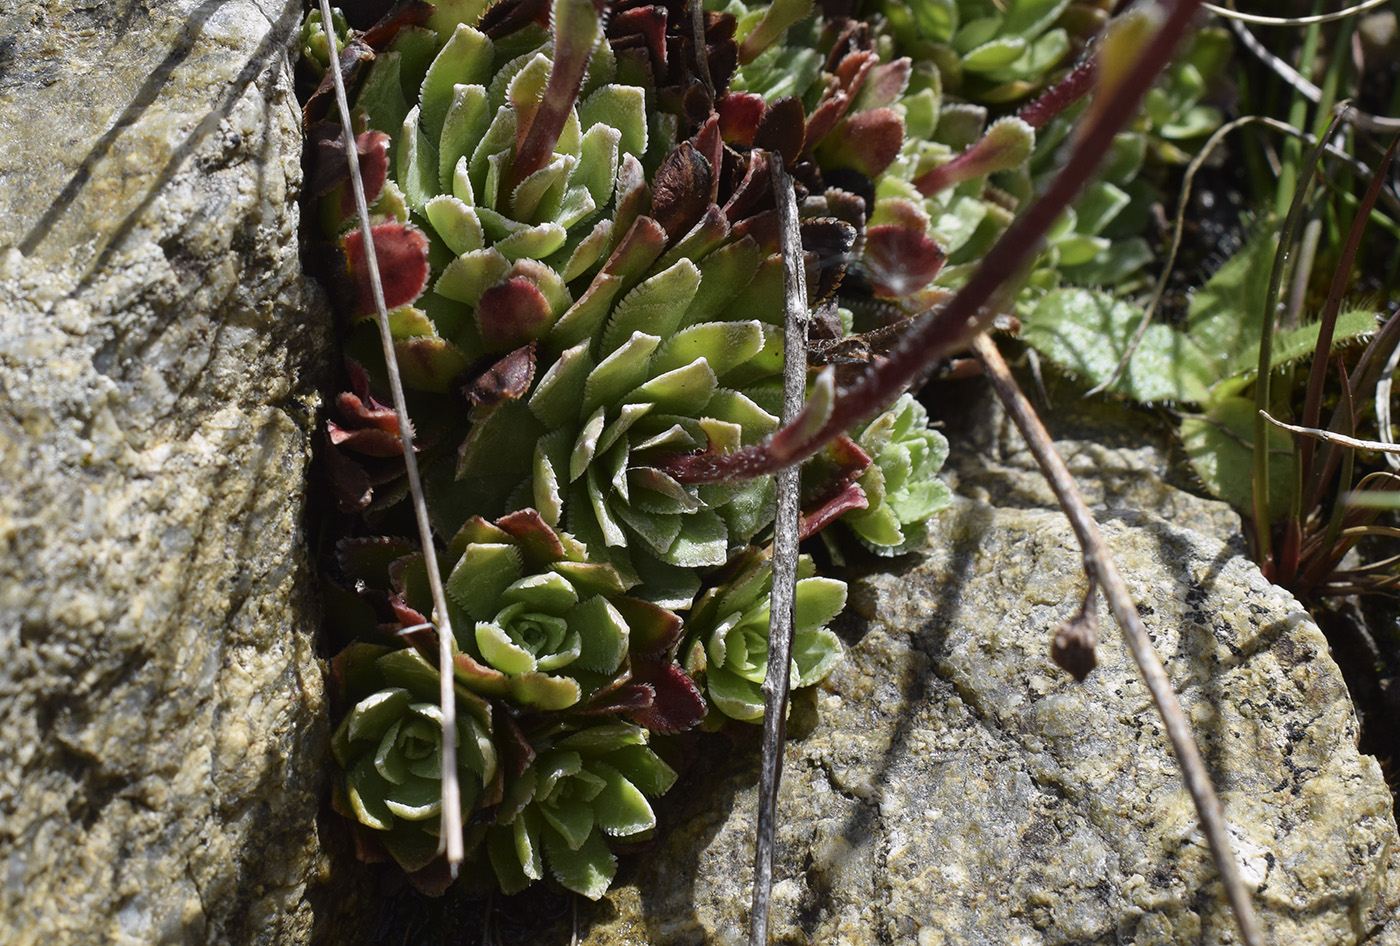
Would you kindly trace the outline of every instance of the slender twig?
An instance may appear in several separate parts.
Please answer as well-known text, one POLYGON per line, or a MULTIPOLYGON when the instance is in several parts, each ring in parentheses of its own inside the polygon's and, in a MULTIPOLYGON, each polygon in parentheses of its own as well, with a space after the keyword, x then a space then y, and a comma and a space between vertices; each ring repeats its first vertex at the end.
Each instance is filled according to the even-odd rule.
POLYGON ((1006 363, 990 338, 983 333, 972 341, 973 352, 982 363, 994 389, 1026 441, 1073 528, 1081 546, 1087 577, 1101 588, 1163 720, 1241 934, 1245 946, 1262 946, 1263 942, 1250 895, 1239 874, 1236 859, 1227 834, 1222 805, 1214 789, 1186 719, 1126 585, 1115 566, 1096 524, 1072 477, 1033 408, 1015 382, 1006 363))
POLYGON ((1319 428, 1289 424, 1275 418, 1262 409, 1259 414, 1266 421, 1282 429, 1305 436, 1315 438, 1325 442, 1360 449, 1370 450, 1390 454, 1400 454, 1400 445, 1387 442, 1358 439, 1319 428))
MULTIPOLYGON (((388 317, 352 127, 351 114, 340 69, 331 68, 344 139, 351 188, 356 204, 391 393, 397 419, 407 475, 432 597, 439 644, 440 697, 442 721, 441 774, 442 800, 442 831, 448 863, 454 876, 464 856, 457 766, 456 717, 451 628, 427 508, 413 444, 413 436, 388 317)), ((319 0, 331 64, 339 61, 329 0, 319 0)))
POLYGON ((690 23, 694 43, 696 75, 712 98, 715 94, 714 84, 709 70, 708 51, 705 26, 706 18, 702 0, 688 0, 690 23))
POLYGON ((1209 3, 1202 3, 1203 7, 1213 13, 1225 18, 1263 25, 1286 26, 1300 26, 1332 22, 1365 12, 1389 2, 1389 0, 1364 0, 1364 2, 1331 13, 1297 17, 1277 17, 1244 13, 1233 9, 1209 3))
MULTIPOLYGON (((768 664, 762 689, 765 703, 754 879, 750 929, 750 946, 764 946, 768 943, 773 860, 778 794, 781 777, 790 681, 791 648, 795 624, 795 596, 799 518, 800 466, 793 464, 777 472, 777 505, 772 556, 768 664)), ((771 152, 769 160, 780 225, 785 290, 783 400, 782 422, 791 422, 801 411, 805 385, 808 311, 801 241, 795 192, 778 152, 771 152)))
MULTIPOLYGON (((1390 401, 1393 378, 1400 361, 1400 346, 1393 350, 1382 371, 1375 389, 1375 402, 1378 432, 1383 443, 1391 444, 1391 420, 1390 401)), ((1400 470, 1400 460, 1387 454, 1385 458, 1387 465, 1394 469, 1400 470)))

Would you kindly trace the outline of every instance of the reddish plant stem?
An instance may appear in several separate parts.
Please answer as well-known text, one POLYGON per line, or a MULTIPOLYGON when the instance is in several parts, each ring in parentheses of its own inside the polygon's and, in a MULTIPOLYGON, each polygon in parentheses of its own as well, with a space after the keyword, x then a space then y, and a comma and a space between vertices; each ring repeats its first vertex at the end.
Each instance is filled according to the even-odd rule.
POLYGON ((505 179, 503 193, 509 197, 520 183, 547 164, 580 90, 601 24, 606 18, 607 8, 602 0, 563 0, 555 5, 555 44, 554 59, 541 103, 530 118, 518 131, 518 147, 505 179))
POLYGON ((1019 112, 1017 116, 1037 130, 1043 127, 1092 90, 1095 79, 1097 62, 1096 57, 1091 55, 1078 64, 1070 73, 1019 112))
POLYGON ((675 455, 656 464, 684 483, 703 483, 742 480, 764 475, 813 455, 827 442, 893 401, 911 382, 936 361, 966 347, 975 336, 989 328, 995 312, 986 305, 1005 284, 1008 274, 1020 272, 1039 248, 1042 237, 1076 197, 1167 62, 1201 0, 1178 0, 1121 83, 1112 90, 1108 101, 1076 143, 1065 167, 1058 173, 1042 197, 1009 226, 976 268, 965 287, 942 309, 923 315, 891 352, 887 362, 866 375, 838 399, 826 420, 813 434, 799 440, 795 433, 810 425, 802 418, 785 426, 764 443, 729 454, 675 455))

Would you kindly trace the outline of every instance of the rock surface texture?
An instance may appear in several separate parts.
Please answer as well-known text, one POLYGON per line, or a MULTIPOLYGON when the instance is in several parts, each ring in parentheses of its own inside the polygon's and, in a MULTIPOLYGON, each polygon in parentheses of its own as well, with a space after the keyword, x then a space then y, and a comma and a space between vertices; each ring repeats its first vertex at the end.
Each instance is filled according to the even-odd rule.
MULTIPOLYGON (((819 689, 816 725, 789 745, 783 784, 774 919, 777 942, 863 944, 1169 944, 1238 942, 1161 724, 1107 610, 1100 605, 1100 665, 1081 686, 1047 660, 1055 627, 1076 612, 1084 590, 1078 547, 1013 432, 985 404, 970 425, 976 436, 950 431, 962 498, 943 515, 928 550, 853 582, 847 659, 819 689)), ((1166 486, 1162 446, 1101 430, 1097 445, 1065 439, 1059 445, 1080 476, 1210 764, 1271 944, 1400 943, 1400 874, 1392 802, 1375 759, 1357 753, 1355 716, 1324 639, 1294 599, 1266 582, 1239 550, 1197 529, 1230 528, 1230 510, 1166 486)), ((665 837, 598 914, 587 943, 724 944, 745 942, 757 790, 754 753, 739 753, 687 798, 670 799, 665 837)))
POLYGON ((312 935, 306 885, 324 866, 315 831, 328 718, 314 645, 317 618, 301 523, 315 401, 308 371, 331 362, 328 316, 302 278, 297 242, 300 134, 286 51, 303 11, 295 2, 19 2, 0 6, 0 499, 0 942, 8 944, 302 943, 312 935))

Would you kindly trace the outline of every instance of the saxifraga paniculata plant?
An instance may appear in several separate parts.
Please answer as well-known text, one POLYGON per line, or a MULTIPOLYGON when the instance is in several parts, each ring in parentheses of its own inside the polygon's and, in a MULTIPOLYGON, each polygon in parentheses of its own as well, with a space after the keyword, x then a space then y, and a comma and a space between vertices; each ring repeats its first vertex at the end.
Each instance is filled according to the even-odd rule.
MULTIPOLYGON (((664 742, 688 727, 755 719, 766 665, 772 489, 766 478, 708 477, 697 468, 778 446, 783 280, 768 151, 780 153, 797 184, 815 363, 882 365, 911 316, 948 300, 1011 217, 990 176, 1026 167, 1038 128, 1075 96, 1043 106, 1038 124, 1011 116, 986 127, 945 95, 936 70, 894 55, 882 26, 803 1, 706 3, 698 36, 686 4, 576 0, 458 0, 435 7, 409 0, 362 33, 337 24, 380 265, 453 612, 455 680, 472 749, 461 754, 471 886, 492 875, 506 891, 546 877, 594 899, 612 882, 612 843, 644 840, 656 825, 648 801, 674 782, 664 742)), ((404 539, 402 456, 373 334, 364 248, 351 218, 339 127, 325 120, 328 77, 306 103, 311 214, 339 261, 329 267, 346 315, 346 381, 327 427, 326 464, 343 531, 327 589, 331 625, 352 643, 343 660, 375 669, 341 677, 337 804, 355 823, 363 856, 393 856, 425 891, 446 888, 429 788, 438 777, 426 695, 438 686, 422 556, 404 539)), ((908 397, 825 445, 803 472, 803 537, 842 520, 865 545, 893 554, 916 546, 949 494, 934 478, 948 447, 908 397)), ((845 587, 803 559, 793 685, 818 683, 842 655, 829 623, 844 605, 845 587)), ((805 437, 842 414, 831 369, 813 377, 805 437)), ((317 76, 329 68, 318 15, 304 25, 302 47, 317 76)))

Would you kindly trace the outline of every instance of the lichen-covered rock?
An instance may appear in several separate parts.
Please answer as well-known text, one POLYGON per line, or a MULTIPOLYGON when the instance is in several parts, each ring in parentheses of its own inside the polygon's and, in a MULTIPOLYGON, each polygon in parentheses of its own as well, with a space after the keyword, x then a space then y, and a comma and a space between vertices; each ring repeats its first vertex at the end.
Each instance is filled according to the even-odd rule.
POLYGON ((303 506, 314 398, 309 371, 330 361, 328 317, 302 278, 297 246, 300 134, 286 54, 303 10, 286 2, 54 4, 25 1, 7 7, 0 99, 5 128, 0 156, 0 555, 0 825, 0 941, 7 943, 305 943, 316 918, 306 888, 325 869, 314 822, 324 789, 328 717, 313 639, 318 619, 304 549, 303 506))
MULTIPOLYGON (((787 746, 774 897, 775 941, 786 943, 1105 943, 1164 944, 1239 941, 1160 722, 1107 610, 1101 606, 1100 665, 1081 686, 1047 659, 1055 628, 1077 610, 1084 589, 1078 548, 1062 514, 1039 506, 1013 440, 993 412, 980 412, 986 449, 960 469, 960 488, 998 501, 960 500, 934 520, 928 548, 850 585, 855 617, 842 627, 849 653, 818 690, 816 725, 787 746)), ((1156 477, 1163 457, 1150 443, 1119 438, 1107 433, 1104 446, 1059 444, 1078 464, 1118 562, 1176 687, 1220 790, 1246 881, 1254 891, 1268 942, 1302 944, 1400 943, 1400 853, 1389 794, 1374 758, 1357 754, 1355 714, 1323 637, 1292 597, 1267 583, 1239 551, 1175 521, 1218 522, 1216 505, 1173 490, 1156 477)), ((724 762, 711 785, 661 809, 662 842, 609 896, 615 911, 594 921, 586 943, 721 944, 746 942, 757 790, 756 751, 724 762)))

